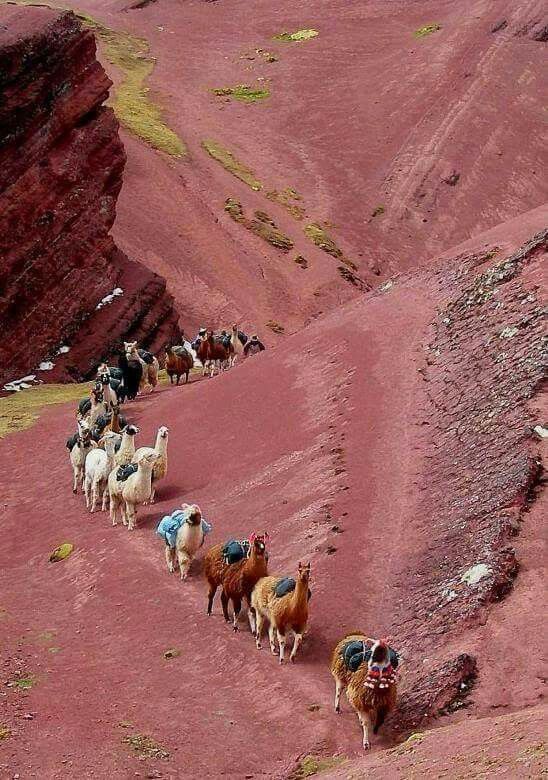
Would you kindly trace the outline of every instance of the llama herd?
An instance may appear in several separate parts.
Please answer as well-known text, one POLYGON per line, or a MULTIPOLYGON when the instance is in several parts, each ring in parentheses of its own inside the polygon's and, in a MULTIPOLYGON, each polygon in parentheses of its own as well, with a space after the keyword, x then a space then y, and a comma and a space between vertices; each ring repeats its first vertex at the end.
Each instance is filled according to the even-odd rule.
MULTIPOLYGON (((119 517, 130 532, 136 528, 138 506, 154 503, 158 484, 167 476, 169 431, 166 426, 159 426, 154 445, 135 447, 140 428, 120 414, 120 403, 157 384, 159 364, 155 356, 138 349, 136 342, 125 343, 118 370, 101 364, 89 397, 80 402, 77 412, 77 431, 66 441, 73 473, 72 489, 75 494, 81 488, 89 513, 109 510, 112 525, 117 525, 119 517)), ((293 640, 289 660, 293 662, 307 632, 311 594, 310 585, 310 563, 299 563, 295 577, 269 574, 268 533, 252 534, 246 539, 230 539, 210 547, 203 557, 203 569, 207 586, 207 614, 211 616, 216 593, 219 589, 224 620, 237 632, 243 608, 256 646, 260 650, 266 623, 271 651, 284 664, 287 640, 292 634, 293 640)), ((340 698, 343 691, 361 723, 364 749, 370 748, 369 731, 376 733, 396 703, 398 655, 385 640, 368 638, 365 634, 355 633, 343 637, 333 651, 330 668, 335 684, 335 712, 340 713, 340 698)), ((178 566, 181 579, 187 581, 193 560, 212 529, 196 504, 183 504, 181 508, 160 519, 156 532, 165 542, 165 556, 168 572, 173 573, 178 566)), ((188 374, 193 356, 187 348, 167 347, 165 364, 171 380, 188 374)), ((210 346, 218 346, 210 331, 200 338, 197 352, 205 371, 231 360, 231 353, 224 347, 228 357, 224 358, 210 346)), ((237 338, 238 332, 235 325, 232 335, 237 338)))

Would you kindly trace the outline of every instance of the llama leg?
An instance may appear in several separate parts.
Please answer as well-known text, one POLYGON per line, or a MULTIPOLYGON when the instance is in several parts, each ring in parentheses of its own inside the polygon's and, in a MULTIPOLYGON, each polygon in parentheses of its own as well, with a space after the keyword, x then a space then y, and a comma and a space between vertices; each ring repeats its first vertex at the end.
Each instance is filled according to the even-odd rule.
POLYGON ((101 512, 105 512, 107 508, 108 495, 108 491, 107 487, 104 487, 102 495, 102 503, 101 512))
POLYGON ((78 469, 75 467, 73 467, 73 494, 77 494, 78 474, 78 469))
POLYGON ((233 630, 238 632, 238 619, 240 614, 241 608, 241 599, 237 598, 233 598, 233 630))
POLYGON ((214 598, 217 590, 217 586, 215 585, 210 585, 209 591, 208 594, 208 601, 207 614, 211 616, 214 598))
POLYGON ((95 510, 96 506, 98 497, 97 495, 98 489, 97 483, 93 482, 91 486, 91 508, 90 510, 92 514, 95 510))
POLYGON ((89 510, 90 504, 90 482, 88 478, 86 476, 84 483, 84 491, 86 508, 88 508, 89 510))
POLYGON ((295 633, 293 646, 292 651, 290 655, 290 660, 292 663, 295 659, 296 654, 302 642, 303 635, 299 633, 295 633))
POLYGON ((335 680, 335 701, 334 705, 336 714, 341 712, 340 707, 340 700, 343 688, 342 681, 336 677, 335 680))
POLYGON ((256 611, 256 628, 255 632, 256 642, 257 649, 261 649, 261 640, 262 632, 264 621, 264 617, 260 611, 256 611))
POLYGON ((226 594, 223 589, 221 596, 221 602, 223 613, 224 618, 226 623, 230 622, 230 620, 228 612, 228 598, 226 594))
POLYGON ((166 543, 165 550, 165 555, 168 571, 169 573, 173 573, 174 569, 174 558, 173 554, 174 552, 170 546, 166 543))
POLYGON ((191 563, 191 560, 186 551, 178 550, 177 553, 180 571, 180 576, 182 581, 187 579, 191 563))
POLYGON ((256 614, 255 610, 252 606, 248 604, 248 619, 251 633, 254 637, 256 633, 256 614))
POLYGON ((285 646, 286 642, 286 638, 284 634, 277 630, 277 636, 279 647, 279 663, 282 664, 284 660, 285 646))
POLYGON ((368 714, 364 712, 358 712, 358 717, 363 730, 363 749, 368 750, 371 746, 369 740, 368 734, 368 730, 370 726, 370 720, 368 714))
POLYGON ((270 622, 269 629, 269 638, 271 650, 272 654, 276 655, 277 654, 277 650, 275 640, 275 627, 273 623, 274 622, 270 622))
POLYGON ((118 503, 116 498, 109 490, 110 500, 110 505, 109 509, 110 517, 113 526, 117 526, 117 513, 118 503))
POLYGON ((125 514, 126 514, 128 530, 133 531, 135 527, 136 511, 135 507, 127 502, 125 502, 125 514))
POLYGON ((149 504, 153 504, 155 500, 156 489, 154 485, 152 485, 151 488, 151 492, 149 500, 147 503, 149 504))

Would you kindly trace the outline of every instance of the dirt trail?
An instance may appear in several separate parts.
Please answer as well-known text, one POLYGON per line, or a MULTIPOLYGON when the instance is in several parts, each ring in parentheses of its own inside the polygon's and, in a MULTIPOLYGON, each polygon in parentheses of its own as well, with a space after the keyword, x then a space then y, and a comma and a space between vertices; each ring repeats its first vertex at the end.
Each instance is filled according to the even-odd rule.
POLYGON ((17 725, 18 739, 10 742, 4 766, 55 778, 71 773, 123 776, 134 763, 121 738, 133 731, 152 735, 172 756, 157 768, 174 776, 261 776, 281 776, 297 754, 357 750, 357 726, 349 712, 340 720, 331 711, 332 686, 326 662, 331 645, 342 632, 358 624, 382 632, 390 600, 387 590, 398 581, 398 541, 404 521, 411 513, 409 488, 412 439, 406 422, 417 385, 411 362, 428 307, 416 308, 420 292, 401 291, 401 300, 377 299, 351 306, 344 319, 331 318, 287 343, 287 349, 269 353, 215 380, 164 390, 127 407, 142 425, 141 442, 152 441, 157 424, 170 427, 170 474, 160 491, 162 502, 141 512, 138 531, 131 536, 121 527, 112 530, 105 515, 86 516, 81 497, 72 497, 64 439, 71 428, 72 408, 47 412, 33 429, 18 435, 15 452, 9 439, 0 444, 0 457, 10 461, 10 482, 5 484, 2 584, 7 678, 18 668, 39 678, 31 693, 8 693, 9 712, 17 725), (162 543, 152 533, 158 518, 184 500, 198 501, 214 525, 213 541, 266 527, 271 533, 271 570, 292 573, 298 558, 313 560, 312 620, 303 655, 295 666, 280 669, 266 649, 258 654, 247 631, 236 635, 222 623, 219 603, 212 618, 205 616, 205 588, 196 566, 186 586, 164 571, 162 543), (48 564, 48 552, 64 540, 74 542, 77 551, 64 563, 48 564), (162 653, 173 646, 181 649, 181 656, 166 662, 162 653), (385 538, 382 560, 377 563, 374 544, 385 538), (34 721, 18 720, 27 710, 36 713, 34 721), (345 531, 341 535, 328 531, 335 523, 345 531), (224 747, 212 751, 212 740, 224 747), (135 729, 118 726, 129 721, 135 729))

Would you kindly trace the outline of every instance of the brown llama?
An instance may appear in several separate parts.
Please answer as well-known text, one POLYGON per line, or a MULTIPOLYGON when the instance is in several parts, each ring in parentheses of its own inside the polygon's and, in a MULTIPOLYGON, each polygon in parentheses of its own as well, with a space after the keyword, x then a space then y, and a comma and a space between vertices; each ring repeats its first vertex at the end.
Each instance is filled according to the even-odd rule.
POLYGON ((185 376, 185 382, 188 383, 190 371, 193 368, 194 360, 191 354, 183 347, 175 346, 175 347, 167 345, 165 349, 165 368, 172 385, 175 377, 178 386, 181 376, 185 376))
POLYGON ((197 356, 203 366, 203 375, 207 373, 208 367, 210 372, 210 377, 213 377, 217 363, 220 371, 227 362, 229 358, 230 352, 223 344, 216 340, 211 330, 209 330, 206 337, 200 341, 197 351, 197 356))
POLYGON ((370 749, 369 734, 370 727, 375 735, 388 714, 395 707, 397 695, 396 669, 399 661, 397 653, 389 647, 385 641, 371 639, 360 633, 346 635, 334 649, 331 660, 330 669, 335 681, 335 711, 339 714, 341 693, 346 689, 346 696, 357 715, 363 730, 363 749, 370 749))
POLYGON ((257 583, 252 593, 251 604, 255 612, 256 626, 256 648, 261 649, 261 637, 264 620, 268 618, 270 646, 273 654, 277 654, 276 643, 276 636, 279 646, 279 661, 281 665, 284 659, 287 632, 292 631, 294 635, 293 647, 290 656, 290 661, 293 662, 307 627, 309 611, 308 603, 311 594, 309 590, 310 568, 310 563, 304 564, 299 563, 297 580, 272 576, 265 577, 257 583))

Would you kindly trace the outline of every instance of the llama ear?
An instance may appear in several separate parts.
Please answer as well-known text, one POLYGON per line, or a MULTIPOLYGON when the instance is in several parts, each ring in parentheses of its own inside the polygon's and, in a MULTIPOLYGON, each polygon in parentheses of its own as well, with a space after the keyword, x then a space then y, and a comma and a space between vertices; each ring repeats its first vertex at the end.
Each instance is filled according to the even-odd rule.
POLYGON ((269 540, 269 535, 267 531, 265 531, 263 535, 265 540, 269 540))
POLYGON ((250 535, 249 540, 250 544, 253 544, 256 538, 256 534, 254 532, 250 535))

